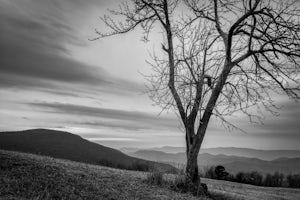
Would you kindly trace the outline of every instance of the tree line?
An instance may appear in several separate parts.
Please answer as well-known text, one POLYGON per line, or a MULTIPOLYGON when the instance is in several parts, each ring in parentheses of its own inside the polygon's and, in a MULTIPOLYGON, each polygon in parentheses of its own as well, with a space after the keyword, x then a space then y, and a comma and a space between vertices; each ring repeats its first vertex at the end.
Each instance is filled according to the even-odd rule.
POLYGON ((239 172, 235 174, 231 174, 225 171, 225 168, 222 166, 212 166, 203 171, 201 174, 202 177, 213 179, 224 180, 234 182, 249 184, 258 186, 275 187, 281 187, 300 188, 300 174, 294 174, 284 175, 283 173, 277 172, 272 173, 274 174, 268 173, 264 175, 261 173, 256 171, 248 172, 239 172))

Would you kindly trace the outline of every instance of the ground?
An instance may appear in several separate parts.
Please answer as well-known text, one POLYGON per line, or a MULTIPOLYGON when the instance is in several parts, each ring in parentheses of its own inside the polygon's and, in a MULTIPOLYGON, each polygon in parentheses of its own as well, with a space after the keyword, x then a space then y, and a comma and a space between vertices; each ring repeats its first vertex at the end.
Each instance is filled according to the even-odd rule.
POLYGON ((300 189, 286 188, 264 187, 255 186, 246 184, 235 183, 227 181, 216 180, 208 179, 203 179, 203 183, 204 181, 208 186, 209 190, 214 192, 215 193, 228 195, 234 199, 258 200, 299 200, 300 198, 300 189))
POLYGON ((121 170, 69 161, 42 156, 0 150, 0 199, 33 199, 37 200, 42 199, 75 199, 124 200, 145 199, 182 200, 186 199, 190 200, 203 199, 294 199, 300 199, 300 189, 274 188, 259 187, 236 183, 206 179, 202 181, 207 183, 209 191, 213 194, 213 198, 196 198, 189 194, 183 194, 175 192, 167 188, 150 185, 145 182, 148 173, 132 171, 121 170))

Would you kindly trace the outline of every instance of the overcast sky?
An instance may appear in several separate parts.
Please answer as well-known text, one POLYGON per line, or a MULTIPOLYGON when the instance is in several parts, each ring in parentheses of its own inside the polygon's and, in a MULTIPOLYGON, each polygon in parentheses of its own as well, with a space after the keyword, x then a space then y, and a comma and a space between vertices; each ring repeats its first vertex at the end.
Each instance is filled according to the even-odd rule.
MULTIPOLYGON (((140 31, 124 35, 91 42, 87 39, 95 37, 94 29, 98 28, 101 32, 106 30, 99 18, 105 13, 107 8, 113 8, 117 6, 117 1, 97 0, 0 0, 0 122, 0 131, 36 128, 48 128, 68 131, 78 134, 87 139, 112 147, 136 147, 173 146, 184 146, 184 135, 180 128, 177 117, 171 113, 164 113, 159 116, 160 108, 153 106, 151 101, 145 93, 145 80, 141 74, 149 74, 150 68, 144 61, 149 58, 149 52, 160 44, 160 36, 157 32, 151 37, 152 41, 146 45, 141 41, 140 31)), ((204 147, 243 147, 263 149, 300 149, 300 105, 292 102, 284 97, 274 96, 277 103, 283 106, 278 117, 266 115, 265 125, 255 124, 250 124, 247 118, 239 115, 232 117, 231 122, 244 129, 247 133, 225 130, 215 119, 211 121, 204 143, 204 147)))

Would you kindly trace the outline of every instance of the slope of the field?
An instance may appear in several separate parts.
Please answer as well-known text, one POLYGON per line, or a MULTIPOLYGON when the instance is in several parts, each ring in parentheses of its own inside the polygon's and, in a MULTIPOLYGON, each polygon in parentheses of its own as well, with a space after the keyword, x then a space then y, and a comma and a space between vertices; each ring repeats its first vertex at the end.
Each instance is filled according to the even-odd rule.
MULTIPOLYGON (((188 194, 180 194, 166 188, 149 185, 145 183, 147 173, 115 169, 99 166, 80 163, 30 154, 7 151, 0 150, 0 199, 75 199, 98 199, 102 200, 107 199, 111 200, 158 199, 166 200, 171 199, 175 200, 180 199, 185 200, 208 199, 210 198, 196 198, 188 194)), ((282 199, 295 200, 300 199, 300 189, 274 188, 267 188, 216 180, 202 179, 208 186, 209 191, 213 193, 221 199, 251 199, 249 200, 282 199)))
POLYGON ((146 165, 163 171, 174 170, 172 166, 151 161, 147 161, 129 156, 117 150, 98 144, 86 140, 77 135, 66 132, 44 129, 32 129, 32 130, 9 132, 0 132, 0 149, 31 153, 43 155, 86 163, 103 165, 108 166, 112 166, 118 168, 125 168, 127 169, 138 164, 139 166, 146 165))
POLYGON ((0 150, 0 200, 14 199, 19 200, 31 199, 38 200, 65 199, 106 200, 159 200, 186 200, 184 199, 196 200, 196 198, 186 194, 180 194, 170 190, 155 186, 148 185, 144 181, 146 174, 141 172, 122 170, 100 166, 81 163, 30 154, 15 152, 0 150))

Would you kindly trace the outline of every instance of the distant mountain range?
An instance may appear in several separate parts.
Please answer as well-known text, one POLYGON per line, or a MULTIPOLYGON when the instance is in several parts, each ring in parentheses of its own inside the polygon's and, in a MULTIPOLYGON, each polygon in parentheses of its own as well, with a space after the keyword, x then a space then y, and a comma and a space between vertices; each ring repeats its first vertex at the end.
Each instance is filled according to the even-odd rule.
MULTIPOLYGON (((86 163, 111 166, 119 168, 126 168, 138 164, 147 165, 163 171, 175 170, 175 167, 182 167, 186 161, 185 149, 182 147, 164 147, 144 150, 128 148, 122 149, 127 155, 117 150, 94 143, 86 140, 77 135, 66 132, 43 129, 34 129, 30 130, 13 132, 0 132, 0 149, 24 152, 38 154, 75 161, 86 163)), ((208 149, 202 149, 198 158, 199 166, 202 168, 209 166, 223 165, 227 171, 233 174, 242 171, 258 171, 262 173, 272 173, 276 171, 286 174, 292 173, 295 174, 300 174, 300 151, 294 150, 260 150, 241 148, 212 148, 208 149)))
MULTIPOLYGON (((230 156, 222 154, 216 155, 205 153, 200 153, 198 159, 199 167, 203 169, 210 166, 223 165, 229 173, 234 174, 241 171, 245 172, 256 171, 264 174, 269 173, 273 173, 277 171, 285 174, 289 174, 291 173, 296 174, 300 174, 300 158, 281 158, 270 161, 263 160, 255 158, 251 158, 236 156, 230 156)), ((166 153, 161 151, 145 150, 140 150, 136 152, 129 153, 129 155, 139 158, 143 159, 171 164, 176 167, 182 167, 186 162, 186 157, 185 153, 166 153)))
POLYGON ((35 129, 31 130, 10 132, 0 132, 0 149, 30 153, 43 155, 86 163, 110 166, 120 168, 129 168, 135 165, 139 164, 140 166, 145 165, 152 166, 155 168, 163 171, 174 170, 175 168, 170 165, 140 159, 129 156, 117 150, 94 143, 86 140, 77 135, 66 132, 43 129, 35 129))
MULTIPOLYGON (((300 150, 261 150, 245 148, 225 147, 220 147, 218 148, 205 148, 200 150, 200 153, 206 153, 210 154, 215 155, 223 154, 229 156, 234 156, 252 158, 256 158, 269 161, 280 158, 300 158, 300 150)), ((130 154, 140 150, 158 151, 166 153, 181 153, 185 152, 185 147, 181 147, 163 146, 165 147, 151 148, 147 149, 129 148, 121 148, 121 151, 125 153, 129 153, 130 154)))

